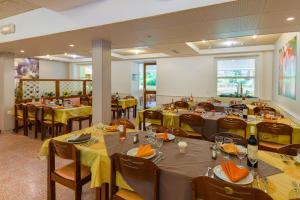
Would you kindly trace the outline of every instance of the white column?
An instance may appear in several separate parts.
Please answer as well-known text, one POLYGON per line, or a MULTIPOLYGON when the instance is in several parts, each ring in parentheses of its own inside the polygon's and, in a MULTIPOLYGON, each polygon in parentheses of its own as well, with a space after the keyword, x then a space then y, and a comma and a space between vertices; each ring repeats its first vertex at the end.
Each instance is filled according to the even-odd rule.
POLYGON ((101 122, 108 125, 111 120, 111 45, 110 41, 100 40, 93 40, 92 43, 92 68, 93 74, 92 72, 93 88, 93 123, 101 122))
POLYGON ((11 130, 12 130, 14 126, 14 122, 13 117, 9 112, 13 110, 15 98, 15 92, 14 71, 14 54, 10 53, 0 53, 0 130, 4 131, 11 130))

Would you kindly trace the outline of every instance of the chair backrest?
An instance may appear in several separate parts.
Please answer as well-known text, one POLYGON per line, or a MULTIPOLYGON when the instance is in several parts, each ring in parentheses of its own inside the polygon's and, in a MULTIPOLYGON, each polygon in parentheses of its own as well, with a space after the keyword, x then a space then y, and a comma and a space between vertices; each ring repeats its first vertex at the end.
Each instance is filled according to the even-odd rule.
POLYGON ((210 111, 215 109, 214 105, 212 103, 206 102, 202 102, 198 103, 198 106, 202 108, 206 111, 210 111))
POLYGON ((176 101, 174 104, 176 108, 181 108, 188 109, 189 108, 189 104, 187 102, 183 101, 176 101))
POLYGON ((231 133, 223 132, 215 134, 210 138, 211 143, 212 142, 215 142, 215 136, 220 136, 224 137, 231 138, 235 144, 239 144, 240 145, 245 146, 247 145, 247 141, 246 138, 243 137, 239 135, 231 133))
POLYGON ((298 150, 299 148, 300 150, 300 144, 289 144, 291 145, 287 145, 283 147, 278 150, 279 153, 293 156, 297 156, 298 150))
POLYGON ((155 110, 145 110, 143 113, 143 130, 146 130, 145 126, 146 120, 147 119, 156 120, 160 120, 160 124, 162 127, 163 123, 163 115, 161 111, 155 110))
POLYGON ((156 133, 168 133, 176 135, 174 136, 182 137, 186 137, 188 138, 189 136, 185 131, 180 128, 176 128, 174 129, 162 126, 159 126, 158 128, 157 126, 156 133))
POLYGON ((184 123, 191 126, 197 126, 202 127, 204 123, 204 119, 199 115, 193 114, 181 114, 179 117, 179 126, 181 127, 183 123, 184 123))
POLYGON ((272 200, 272 199, 268 194, 261 190, 253 188, 245 187, 233 184, 227 183, 227 182, 215 179, 206 176, 203 176, 193 179, 192 184, 192 199, 195 200, 199 199, 208 200, 212 199, 221 200, 272 200))
POLYGON ((37 119, 38 108, 34 105, 33 104, 30 104, 26 105, 26 117, 33 117, 37 119))
POLYGON ((55 170, 55 155, 63 159, 70 160, 74 161, 75 165, 75 172, 74 170, 75 178, 75 182, 79 182, 81 180, 81 176, 80 155, 80 151, 72 144, 51 139, 49 143, 49 147, 48 166, 48 173, 53 173, 55 170))
POLYGON ((21 104, 15 104, 15 108, 14 112, 15 114, 15 118, 19 117, 17 116, 24 117, 24 108, 23 104, 19 103, 21 104))
POLYGON ((261 140, 260 135, 262 132, 265 133, 276 135, 288 135, 290 138, 290 144, 292 144, 292 138, 293 128, 290 126, 285 124, 273 122, 261 122, 256 125, 257 129, 257 137, 258 141, 261 140))
POLYGON ((114 120, 109 124, 112 125, 125 125, 127 129, 128 128, 131 129, 135 129, 135 125, 130 121, 127 119, 123 118, 119 118, 119 119, 114 120))
POLYGON ((112 98, 111 101, 111 107, 114 108, 120 109, 119 100, 115 98, 112 98))
POLYGON ((81 96, 80 99, 80 103, 84 105, 91 105, 91 103, 89 97, 85 96, 81 96))
POLYGON ((46 106, 42 108, 42 122, 46 120, 48 120, 52 121, 52 123, 53 125, 55 120, 54 117, 55 119, 54 114, 54 109, 52 107, 48 107, 46 106), (47 119, 45 118, 48 117, 47 119))
POLYGON ((234 104, 229 106, 231 107, 230 108, 242 110, 245 108, 249 110, 249 108, 244 104, 234 104))
POLYGON ((224 131, 224 129, 243 130, 244 132, 244 138, 246 138, 247 123, 243 120, 235 118, 228 118, 224 117, 226 118, 219 118, 217 121, 218 128, 217 129, 218 132, 222 132, 219 130, 223 129, 224 131))
POLYGON ((156 200, 158 199, 159 191, 159 178, 160 170, 152 161, 145 159, 137 157, 133 157, 116 153, 111 157, 112 161, 111 180, 112 189, 111 191, 112 195, 117 191, 116 188, 116 172, 119 172, 125 180, 128 178, 136 180, 145 182, 150 183, 153 189, 153 199, 156 200))
POLYGON ((259 115, 264 112, 267 111, 274 112, 274 114, 277 112, 276 109, 275 109, 271 107, 255 107, 253 110, 253 111, 255 115, 259 115))

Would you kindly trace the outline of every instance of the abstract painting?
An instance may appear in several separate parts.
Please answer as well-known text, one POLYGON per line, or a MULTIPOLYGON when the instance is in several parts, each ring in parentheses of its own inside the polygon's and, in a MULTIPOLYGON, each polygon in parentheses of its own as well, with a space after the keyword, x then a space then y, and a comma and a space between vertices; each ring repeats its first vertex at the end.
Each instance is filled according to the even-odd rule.
POLYGON ((284 45, 279 51, 279 87, 278 94, 292 99, 296 99, 296 83, 297 63, 297 38, 296 36, 293 38, 284 45))
POLYGON ((20 79, 22 78, 31 79, 35 79, 39 78, 39 60, 30 58, 27 58, 23 59, 16 59, 16 78, 20 79))

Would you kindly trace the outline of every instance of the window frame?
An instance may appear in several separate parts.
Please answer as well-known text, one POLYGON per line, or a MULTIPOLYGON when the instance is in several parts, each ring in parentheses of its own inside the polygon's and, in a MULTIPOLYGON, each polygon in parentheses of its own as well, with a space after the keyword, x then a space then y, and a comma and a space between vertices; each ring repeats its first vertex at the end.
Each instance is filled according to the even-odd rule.
POLYGON ((254 92, 253 97, 257 97, 258 91, 258 76, 257 76, 258 71, 257 64, 258 66, 257 60, 257 56, 253 55, 249 56, 243 56, 225 57, 219 57, 215 58, 215 73, 216 77, 215 84, 216 82, 215 88, 215 92, 216 96, 220 96, 218 93, 218 80, 221 79, 240 79, 245 78, 254 79, 254 92), (218 61, 221 60, 245 60, 248 59, 254 59, 255 67, 254 65, 255 75, 253 76, 237 76, 239 77, 231 76, 218 76, 218 61))

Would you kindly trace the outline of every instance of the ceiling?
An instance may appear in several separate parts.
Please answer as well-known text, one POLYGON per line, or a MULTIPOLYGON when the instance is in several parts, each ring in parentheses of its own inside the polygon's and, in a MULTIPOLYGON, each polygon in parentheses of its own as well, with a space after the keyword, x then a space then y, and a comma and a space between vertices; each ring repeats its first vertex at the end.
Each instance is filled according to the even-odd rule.
POLYGON ((36 4, 22 0, 0 0, 0 19, 6 18, 12 16, 26 12, 41 7, 36 4))
POLYGON ((57 11, 61 11, 69 9, 76 7, 78 7, 95 1, 97 0, 25 0, 33 4, 38 5, 41 7, 42 7, 57 11))
POLYGON ((22 57, 62 54, 67 53, 90 56, 91 50, 91 41, 97 39, 103 39, 112 41, 112 49, 118 49, 117 55, 134 57, 127 50, 138 47, 148 47, 144 49, 147 54, 159 53, 163 53, 169 56, 183 56, 198 55, 198 53, 184 43, 191 42, 200 49, 210 47, 203 45, 196 41, 208 40, 212 48, 220 48, 221 39, 229 40, 231 38, 239 37, 238 40, 245 45, 251 45, 270 44, 277 40, 280 33, 298 31, 300 31, 300 0, 241 0, 232 2, 199 8, 178 12, 140 19, 72 31, 10 42, 0 44, 0 51, 6 51, 13 52, 18 56, 22 57), (250 36, 255 35, 264 35, 275 34, 270 36, 265 36, 259 37, 255 40, 250 36), (296 17, 294 21, 286 21, 286 18, 291 16, 296 17), (69 47, 70 42, 76 45, 73 47, 69 47), (24 49, 24 53, 19 52, 24 49))

